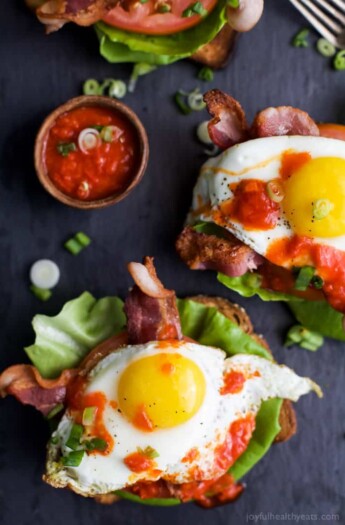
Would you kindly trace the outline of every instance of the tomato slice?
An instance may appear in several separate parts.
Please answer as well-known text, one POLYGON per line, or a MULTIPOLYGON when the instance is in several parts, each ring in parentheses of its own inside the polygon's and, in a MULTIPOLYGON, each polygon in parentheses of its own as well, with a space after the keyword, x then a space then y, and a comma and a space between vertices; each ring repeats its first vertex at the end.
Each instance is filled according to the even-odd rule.
MULTIPOLYGON (((104 17, 103 21, 112 26, 128 31, 145 34, 158 35, 165 35, 177 33, 192 27, 200 23, 203 19, 198 13, 188 17, 182 17, 183 12, 194 3, 193 0, 171 0, 164 3, 156 0, 149 0, 142 4, 139 0, 128 6, 129 10, 127 11, 119 4, 104 17), (169 5, 171 12, 161 13, 157 11, 161 5, 169 5)), ((210 13, 217 3, 217 0, 202 0, 203 7, 210 13)))
POLYGON ((337 139, 340 140, 344 140, 345 142, 345 125, 336 124, 330 123, 326 123, 324 124, 319 124, 318 126, 320 131, 320 135, 324 137, 337 139))

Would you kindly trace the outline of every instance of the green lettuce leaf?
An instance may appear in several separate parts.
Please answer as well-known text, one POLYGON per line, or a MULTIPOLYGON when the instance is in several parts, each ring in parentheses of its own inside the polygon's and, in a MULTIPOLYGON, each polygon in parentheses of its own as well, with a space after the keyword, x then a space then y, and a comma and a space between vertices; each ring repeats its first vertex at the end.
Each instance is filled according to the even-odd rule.
POLYGON ((218 273, 217 278, 224 285, 234 291, 235 291, 244 297, 251 297, 257 295, 264 301, 289 301, 304 302, 302 299, 296 298, 288 294, 267 290, 256 286, 252 286, 251 282, 252 280, 251 278, 253 274, 248 272, 240 277, 229 277, 221 273, 218 273))
POLYGON ((110 62, 114 63, 119 62, 143 62, 151 64, 165 65, 180 59, 190 56, 203 45, 211 41, 219 32, 226 23, 226 14, 225 12, 226 0, 220 0, 212 12, 199 24, 189 29, 170 35, 148 35, 126 31, 110 26, 103 22, 97 23, 95 27, 100 43, 100 52, 103 57, 110 62))
POLYGON ((293 300, 288 303, 291 310, 300 324, 305 327, 322 335, 328 337, 343 341, 345 341, 345 333, 342 327, 343 314, 335 310, 325 301, 297 301, 293 300))
POLYGON ((77 298, 66 303, 59 314, 54 317, 39 314, 34 317, 32 323, 36 336, 35 343, 25 349, 28 356, 43 377, 50 378, 58 376, 64 369, 76 367, 89 351, 106 339, 120 332, 126 324, 126 320, 123 310, 123 303, 118 297, 107 297, 97 300, 89 292, 85 292, 77 298))

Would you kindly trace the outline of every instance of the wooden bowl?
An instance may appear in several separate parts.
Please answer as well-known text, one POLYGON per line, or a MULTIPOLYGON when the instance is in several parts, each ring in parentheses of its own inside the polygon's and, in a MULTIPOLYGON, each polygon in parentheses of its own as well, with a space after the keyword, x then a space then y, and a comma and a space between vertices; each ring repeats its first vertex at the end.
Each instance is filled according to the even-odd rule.
POLYGON ((34 159, 36 172, 39 180, 43 187, 56 199, 69 206, 81 209, 89 209, 102 208, 115 204, 125 198, 141 180, 145 172, 149 156, 149 147, 148 138, 144 127, 136 114, 125 104, 117 100, 108 97, 98 96, 82 96, 72 99, 60 106, 47 116, 40 128, 36 138, 34 150, 34 159), (128 186, 123 190, 107 197, 95 200, 84 200, 73 197, 62 192, 54 183, 50 178, 47 172, 44 160, 45 145, 51 128, 55 123, 56 119, 62 114, 77 108, 86 106, 99 106, 109 108, 117 111, 131 123, 137 134, 139 147, 137 168, 133 173, 128 186))

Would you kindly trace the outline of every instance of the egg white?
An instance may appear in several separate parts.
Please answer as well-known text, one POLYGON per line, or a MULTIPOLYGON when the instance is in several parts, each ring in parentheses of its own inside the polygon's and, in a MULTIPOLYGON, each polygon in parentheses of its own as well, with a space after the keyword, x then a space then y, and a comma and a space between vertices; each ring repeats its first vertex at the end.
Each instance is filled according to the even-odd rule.
MULTIPOLYGON (((199 206, 210 204, 212 211, 218 210, 221 203, 231 198, 233 194, 229 186, 245 179, 258 179, 266 182, 278 178, 281 164, 281 157, 284 152, 290 150, 309 153, 313 159, 324 157, 337 157, 345 160, 345 143, 340 140, 319 137, 297 136, 277 136, 251 140, 234 146, 226 150, 218 156, 207 161, 202 167, 201 172, 193 192, 192 211, 186 221, 191 224, 200 221, 212 222, 212 218, 209 213, 198 212, 199 206)), ((226 229, 262 256, 266 256, 268 247, 272 241, 286 237, 292 237, 294 233, 282 209, 276 226, 272 229, 263 231, 246 229, 239 223, 228 219, 226 229)), ((345 251, 345 235, 329 238, 312 237, 316 243, 323 244, 345 251)), ((294 265, 290 262, 286 262, 287 267, 294 265)))
MULTIPOLYGON (((49 447, 46 480, 54 486, 69 486, 79 493, 85 495, 105 494, 132 484, 140 479, 153 480, 158 478, 145 473, 133 474, 123 462, 124 458, 138 448, 153 447, 160 455, 155 459, 157 468, 163 472, 160 477, 178 483, 193 481, 191 469, 195 465, 203 474, 203 479, 211 479, 214 475, 215 448, 224 441, 231 423, 249 414, 256 414, 263 400, 275 397, 280 397, 295 400, 312 390, 319 391, 318 387, 308 379, 299 377, 291 370, 286 367, 277 365, 263 358, 243 354, 226 359, 225 353, 217 349, 187 342, 176 348, 164 348, 164 353, 177 352, 194 361, 203 372, 206 382, 206 392, 203 404, 197 413, 188 421, 173 428, 157 430, 149 433, 140 431, 125 419, 120 413, 109 406, 105 410, 104 423, 108 431, 114 437, 115 445, 110 455, 84 455, 81 464, 77 467, 63 467, 57 458, 70 452, 66 444, 73 422, 67 410, 54 435, 58 443, 49 447), (232 369, 239 371, 243 370, 246 374, 258 371, 261 375, 248 378, 240 393, 221 395, 220 390, 223 383, 223 373, 232 369), (197 448, 199 455, 192 463, 182 462, 182 458, 193 448, 197 448)), ((144 345, 128 346, 114 352, 99 362, 89 375, 86 393, 103 391, 108 401, 115 399, 119 377, 128 364, 137 359, 163 352, 157 343, 153 342, 144 345)))

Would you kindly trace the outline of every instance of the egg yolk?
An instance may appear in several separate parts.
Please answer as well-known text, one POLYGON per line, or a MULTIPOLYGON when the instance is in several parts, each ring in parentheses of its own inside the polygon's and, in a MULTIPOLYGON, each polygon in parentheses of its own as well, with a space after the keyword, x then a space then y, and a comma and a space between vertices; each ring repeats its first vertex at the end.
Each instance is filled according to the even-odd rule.
POLYGON ((150 431, 161 428, 171 428, 186 422, 196 414, 200 408, 205 397, 206 385, 204 374, 193 361, 177 353, 160 353, 152 356, 144 357, 133 362, 125 369, 120 378, 118 388, 118 404, 123 415, 137 427, 145 431, 150 431))
POLYGON ((311 237, 334 237, 345 234, 345 159, 330 157, 324 157, 311 160, 295 171, 285 183, 285 197, 283 201, 283 207, 287 217, 293 229, 296 234, 311 237), (320 214, 320 203, 323 207, 320 214))

